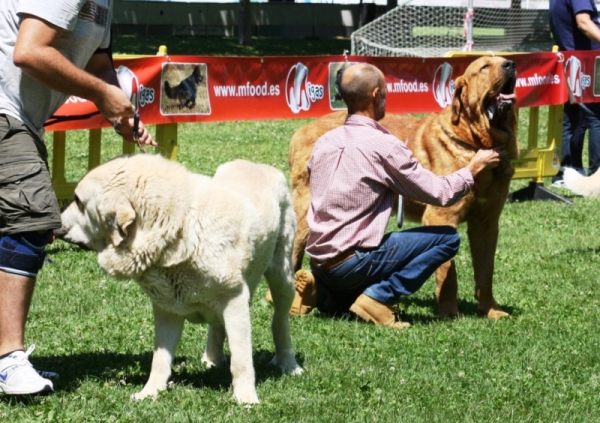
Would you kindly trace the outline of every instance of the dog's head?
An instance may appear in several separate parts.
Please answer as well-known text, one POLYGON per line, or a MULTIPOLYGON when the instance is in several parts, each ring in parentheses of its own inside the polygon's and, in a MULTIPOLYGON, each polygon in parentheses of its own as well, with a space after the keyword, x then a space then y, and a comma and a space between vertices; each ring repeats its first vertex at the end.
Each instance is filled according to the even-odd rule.
POLYGON ((135 217, 135 212, 119 188, 118 179, 120 172, 119 166, 115 166, 124 160, 116 159, 104 165, 101 171, 95 170, 87 174, 78 184, 74 192, 73 200, 63 211, 61 216, 62 228, 54 232, 59 238, 97 252, 101 252, 109 245, 120 246, 130 234, 135 217), (109 167, 116 174, 110 175, 107 171, 109 167), (110 189, 113 185, 116 189, 110 189))
POLYGON ((108 162, 90 171, 76 186, 73 200, 61 213, 62 227, 54 233, 59 238, 97 252, 99 265, 112 276, 124 278, 135 278, 150 266, 168 260, 164 252, 173 242, 175 235, 181 228, 185 212, 173 207, 173 198, 181 187, 174 186, 172 172, 181 172, 181 166, 175 163, 168 164, 169 161, 159 156, 143 154, 144 155, 123 156, 108 162), (161 185, 161 178, 167 183, 161 185))
POLYGON ((490 126, 502 125, 507 116, 514 113, 516 77, 516 70, 515 63, 502 57, 492 56, 484 56, 472 62, 467 68, 464 74, 456 79, 456 86, 452 106, 452 124, 458 124, 462 114, 466 114, 470 123, 486 119, 490 126))

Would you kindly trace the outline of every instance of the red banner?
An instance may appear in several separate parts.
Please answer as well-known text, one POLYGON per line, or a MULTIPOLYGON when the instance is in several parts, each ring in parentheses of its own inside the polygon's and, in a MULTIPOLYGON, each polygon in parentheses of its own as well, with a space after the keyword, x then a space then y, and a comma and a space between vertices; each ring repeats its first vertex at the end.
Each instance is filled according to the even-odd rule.
MULTIPOLYGON (((335 110, 345 109, 344 103, 336 97, 335 83, 336 73, 347 62, 369 62, 380 68, 385 74, 388 92, 386 111, 397 113, 418 113, 439 111, 451 101, 455 80, 473 60, 473 56, 445 58, 409 58, 338 56, 254 57, 157 56, 114 60, 120 83, 138 109, 142 120, 146 124, 181 122, 278 119, 322 116, 335 110)), ((555 53, 511 54, 517 69, 517 107, 526 107, 559 104, 567 100, 567 91, 563 69, 563 56, 555 53)), ((93 103, 71 96, 46 125, 48 131, 96 128, 109 125, 99 114, 93 103)), ((581 60, 581 76, 587 67, 587 61, 581 60)))

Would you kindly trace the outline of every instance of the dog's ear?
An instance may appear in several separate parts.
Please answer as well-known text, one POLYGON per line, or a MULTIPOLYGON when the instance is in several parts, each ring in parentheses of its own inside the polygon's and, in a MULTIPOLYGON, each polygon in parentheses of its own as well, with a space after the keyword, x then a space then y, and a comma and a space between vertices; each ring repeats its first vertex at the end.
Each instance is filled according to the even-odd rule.
POLYGON ((116 194, 113 192, 111 196, 106 196, 100 204, 98 208, 101 215, 106 216, 106 220, 105 224, 111 244, 116 247, 122 244, 133 232, 136 214, 128 199, 123 194, 116 194))
POLYGON ((116 206, 113 224, 111 230, 111 243, 117 248, 127 237, 133 233, 133 225, 135 221, 136 215, 135 211, 127 201, 127 205, 122 203, 116 206))
POLYGON ((451 108, 452 112, 451 119, 451 123, 456 126, 460 120, 460 116, 462 109, 462 99, 463 91, 466 86, 465 77, 461 76, 456 79, 455 84, 455 89, 451 108))

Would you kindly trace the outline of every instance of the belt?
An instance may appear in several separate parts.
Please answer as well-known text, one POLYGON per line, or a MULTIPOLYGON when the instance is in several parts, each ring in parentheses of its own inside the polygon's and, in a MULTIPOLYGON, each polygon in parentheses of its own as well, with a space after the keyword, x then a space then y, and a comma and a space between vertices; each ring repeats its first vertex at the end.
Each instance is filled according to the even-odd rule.
POLYGON ((326 271, 331 269, 341 264, 355 256, 355 252, 352 250, 347 250, 347 251, 336 256, 322 263, 318 263, 313 259, 311 259, 311 264, 320 269, 326 271))

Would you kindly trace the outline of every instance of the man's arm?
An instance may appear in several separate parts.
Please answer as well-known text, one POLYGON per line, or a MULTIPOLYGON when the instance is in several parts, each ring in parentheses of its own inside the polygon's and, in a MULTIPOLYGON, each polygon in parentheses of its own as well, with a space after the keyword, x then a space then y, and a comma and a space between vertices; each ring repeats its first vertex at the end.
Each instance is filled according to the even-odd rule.
MULTIPOLYGON (((86 66, 85 71, 99 78, 112 86, 118 87, 121 90, 119 83, 109 51, 96 52, 91 58, 86 66)), ((128 141, 134 141, 133 132, 133 118, 117 118, 118 123, 115 128, 119 130, 120 134, 128 141)), ((137 143, 156 146, 157 145, 150 134, 140 121, 139 126, 137 143)))
POLYGON ((21 23, 15 46, 13 59, 16 66, 22 69, 27 75, 41 83, 57 91, 87 99, 94 102, 102 114, 111 121, 120 117, 132 117, 134 113, 133 105, 122 90, 117 86, 108 84, 101 79, 84 70, 78 68, 59 52, 54 46, 64 30, 44 20, 31 15, 25 15, 21 23))
POLYGON ((592 19, 589 12, 581 12, 575 15, 576 23, 579 30, 588 38, 600 44, 600 29, 592 19))

